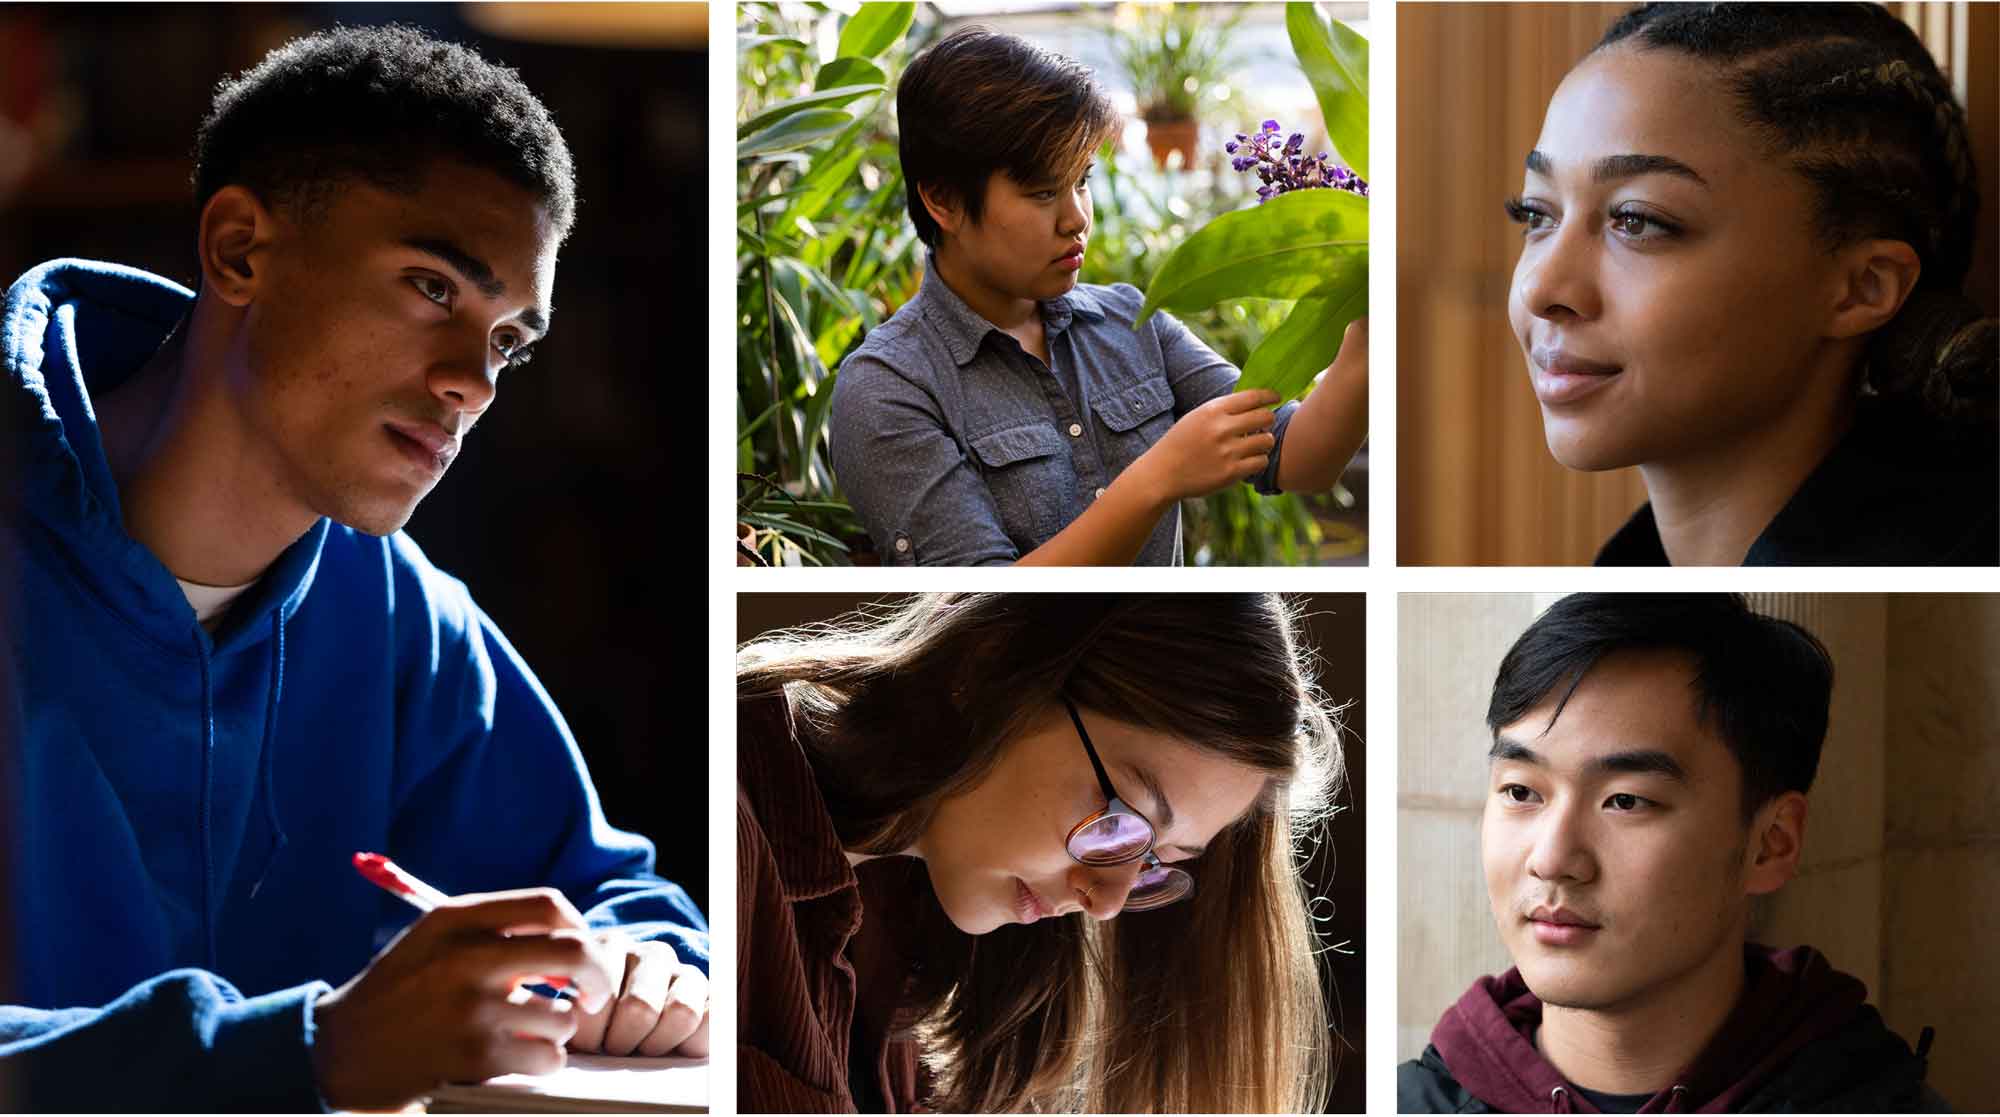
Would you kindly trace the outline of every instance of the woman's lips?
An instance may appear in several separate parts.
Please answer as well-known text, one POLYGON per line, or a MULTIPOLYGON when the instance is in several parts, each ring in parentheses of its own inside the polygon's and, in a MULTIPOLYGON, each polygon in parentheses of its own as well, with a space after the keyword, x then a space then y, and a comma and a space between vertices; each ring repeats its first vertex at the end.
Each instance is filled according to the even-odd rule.
POLYGON ((1017 877, 1016 913, 1021 923, 1031 924, 1051 913, 1043 904, 1038 895, 1017 877))
POLYGON ((1534 349, 1530 355, 1531 384, 1538 400, 1545 406, 1557 406, 1576 402, 1594 393, 1613 381, 1622 371, 1622 366, 1586 359, 1559 349, 1534 349))

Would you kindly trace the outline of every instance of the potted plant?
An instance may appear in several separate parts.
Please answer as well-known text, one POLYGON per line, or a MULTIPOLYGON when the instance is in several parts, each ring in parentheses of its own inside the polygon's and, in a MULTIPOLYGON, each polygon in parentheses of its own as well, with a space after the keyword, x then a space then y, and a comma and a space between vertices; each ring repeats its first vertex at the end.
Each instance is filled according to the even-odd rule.
POLYGON ((1210 15, 1215 6, 1168 3, 1124 5, 1114 21, 1111 34, 1111 52, 1135 91, 1139 115, 1147 126, 1147 141, 1158 166, 1165 168, 1173 151, 1181 152, 1183 166, 1191 165, 1196 155, 1200 110, 1226 78, 1234 60, 1231 54, 1233 32, 1245 14, 1241 8, 1218 20, 1210 15))

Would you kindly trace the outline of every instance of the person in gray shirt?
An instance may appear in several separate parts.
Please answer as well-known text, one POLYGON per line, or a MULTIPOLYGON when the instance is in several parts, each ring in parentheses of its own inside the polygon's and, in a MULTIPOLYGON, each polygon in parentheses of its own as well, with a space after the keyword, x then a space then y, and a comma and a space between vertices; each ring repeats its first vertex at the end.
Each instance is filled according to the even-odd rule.
POLYGON ((1133 329, 1144 296, 1132 286, 1077 283, 1093 221, 1088 176, 1093 153, 1121 127, 1118 116, 1086 68, 1018 38, 971 26, 946 37, 913 60, 897 87, 900 151, 911 219, 930 256, 918 293, 842 362, 830 407, 830 452, 834 473, 886 564, 1178 565, 1182 560, 1179 502, 1249 480, 1263 493, 1327 490, 1366 437, 1366 320, 1349 327, 1334 365, 1305 401, 1283 405, 1271 391, 1232 391, 1240 373, 1164 312, 1133 329))

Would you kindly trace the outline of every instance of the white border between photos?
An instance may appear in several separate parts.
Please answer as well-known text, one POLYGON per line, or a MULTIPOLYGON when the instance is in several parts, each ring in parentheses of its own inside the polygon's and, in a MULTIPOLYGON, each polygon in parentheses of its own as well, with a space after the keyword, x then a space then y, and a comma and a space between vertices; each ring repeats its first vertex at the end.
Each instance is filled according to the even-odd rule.
MULTIPOLYGON (((1843 568, 1709 568, 1678 570, 1664 580, 1658 570, 1573 567, 1397 567, 1396 400, 1393 375, 1397 330, 1396 20, 1393 0, 1371 0, 1371 225, 1370 362, 1376 378, 1370 392, 1370 558, 1366 569, 861 569, 776 572, 735 567, 733 547, 708 547, 707 631, 710 651, 708 679, 710 917, 715 949, 712 1028, 718 1038, 735 1031, 735 839, 733 658, 737 593, 999 590, 1075 592, 1211 592, 1245 590, 1366 594, 1367 768, 1374 775, 1367 788, 1365 935, 1368 1051, 1362 1052, 1368 1114, 1394 1114, 1397 983, 1397 596, 1402 593, 1619 591, 1858 592, 1919 589, 1930 592, 1994 592, 2000 585, 1994 571, 1974 568, 1930 569, 1898 586, 1894 572, 1843 568)), ((711 461, 734 461, 735 269, 734 216, 735 8, 731 2, 710 5, 708 446, 711 461)), ((735 1045, 718 1039, 713 1048, 713 1113, 735 1114, 735 1045)), ((710 476, 710 522, 716 541, 733 537, 734 470, 710 476)))
POLYGON ((709 470, 709 535, 696 550, 706 556, 706 690, 707 786, 711 1005, 710 1112, 718 1115, 737 1114, 736 1095, 736 894, 734 667, 736 597, 739 587, 732 546, 715 548, 710 542, 734 538, 735 369, 735 44, 736 9, 733 1, 708 4, 707 144, 708 228, 707 371, 703 378, 707 388, 706 462, 729 462, 729 470, 709 470))

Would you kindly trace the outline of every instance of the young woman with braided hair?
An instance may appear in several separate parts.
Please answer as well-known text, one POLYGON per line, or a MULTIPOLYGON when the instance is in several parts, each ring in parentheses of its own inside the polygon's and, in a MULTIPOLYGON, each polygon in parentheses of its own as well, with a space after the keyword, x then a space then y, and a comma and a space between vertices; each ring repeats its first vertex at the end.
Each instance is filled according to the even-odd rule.
POLYGON ((1599 552, 1599 564, 1990 565, 2000 561, 2000 482, 1996 482, 1996 324, 1961 293, 1973 250, 1979 198, 1963 112, 1933 60, 1911 30, 1878 4, 1644 4, 1619 19, 1555 92, 1509 215, 1523 226, 1524 246, 1510 287, 1509 314, 1541 406, 1550 453, 1572 469, 1640 468, 1651 500, 1599 552))

